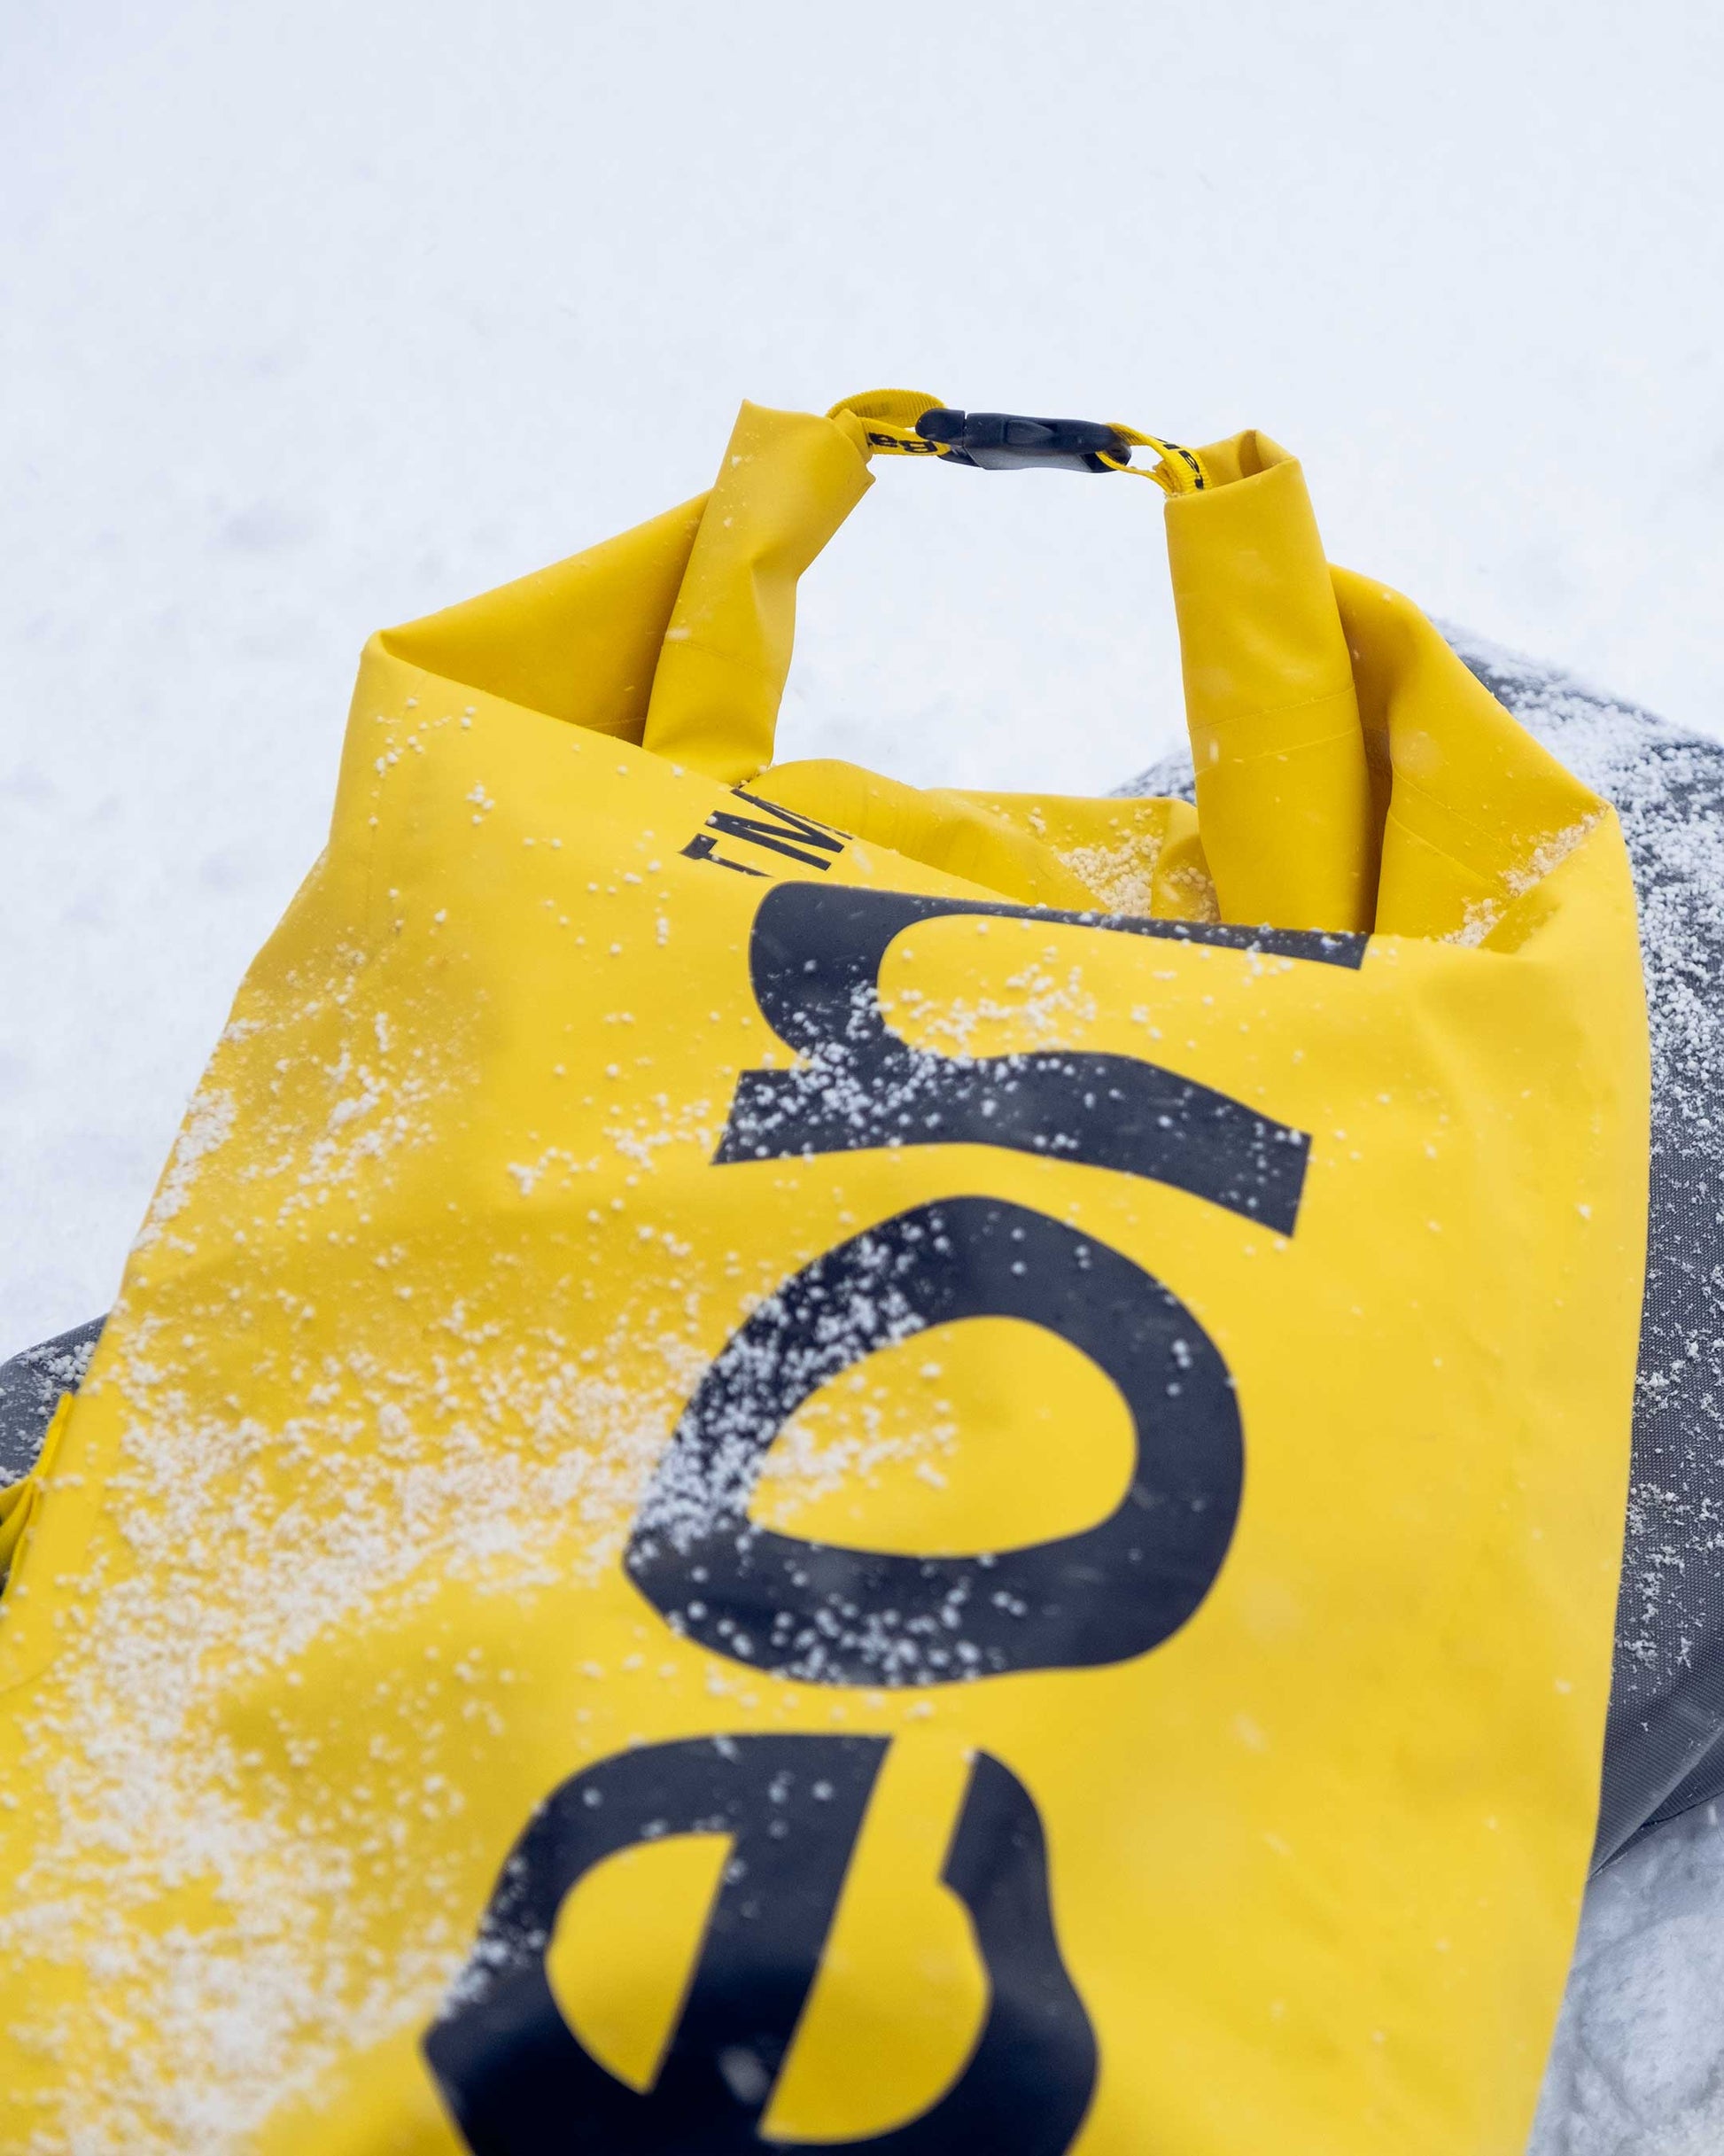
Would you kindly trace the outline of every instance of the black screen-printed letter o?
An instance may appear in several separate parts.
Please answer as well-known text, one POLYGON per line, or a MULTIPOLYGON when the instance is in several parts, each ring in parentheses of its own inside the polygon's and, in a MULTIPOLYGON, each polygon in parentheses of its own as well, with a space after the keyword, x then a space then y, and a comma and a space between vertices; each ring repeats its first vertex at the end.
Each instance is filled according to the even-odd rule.
POLYGON ((1006 1201, 963 1195, 910 1209, 814 1259, 751 1314, 726 1343, 690 1399, 642 1506, 625 1561, 636 1585, 678 1631, 731 1659, 804 1682, 865 1687, 941 1684, 998 1674, 1118 1663, 1156 1647, 1192 1617, 1215 1582, 1231 1541, 1242 1491, 1244 1440, 1231 1375, 1218 1349, 1178 1296, 1122 1254, 1048 1216, 1006 1201), (797 1408, 820 1387, 875 1351, 935 1326, 978 1316, 1012 1317, 1049 1329, 1093 1360, 1118 1388, 1133 1418, 1136 1453, 1129 1490, 1110 1517, 1079 1533, 1013 1550, 928 1558, 821 1545, 756 1525, 749 1509, 767 1450, 797 1408))

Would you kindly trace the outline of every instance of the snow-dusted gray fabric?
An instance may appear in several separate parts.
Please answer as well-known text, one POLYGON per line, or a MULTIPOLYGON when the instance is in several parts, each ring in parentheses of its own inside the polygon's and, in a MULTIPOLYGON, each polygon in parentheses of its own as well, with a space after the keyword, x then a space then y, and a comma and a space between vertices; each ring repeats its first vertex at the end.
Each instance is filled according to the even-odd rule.
POLYGON ((1650 1028, 1653 1078, 1648 1267, 1635 1416, 1631 1488, 1596 1860, 1603 1863, 1645 1830, 1724 1791, 1724 744, 1677 728, 1500 653, 1456 641, 1471 668, 1574 773, 1617 806, 1635 870, 1650 1028))
MULTIPOLYGON (((1591 690, 1563 674, 1451 632, 1449 639, 1470 668, 1573 773, 1616 806, 1638 890, 1653 1070, 1649 1258, 1634 1423, 1631 1487, 1596 1861, 1602 1864, 1650 1826, 1724 1793, 1724 746, 1591 690)), ((1190 759, 1176 754, 1142 774, 1121 793, 1193 796, 1190 759)))
POLYGON ((0 1487, 5 1487, 27 1475, 35 1461, 56 1405, 63 1393, 75 1390, 82 1382, 105 1320, 98 1318, 27 1350, 0 1365, 0 1487))

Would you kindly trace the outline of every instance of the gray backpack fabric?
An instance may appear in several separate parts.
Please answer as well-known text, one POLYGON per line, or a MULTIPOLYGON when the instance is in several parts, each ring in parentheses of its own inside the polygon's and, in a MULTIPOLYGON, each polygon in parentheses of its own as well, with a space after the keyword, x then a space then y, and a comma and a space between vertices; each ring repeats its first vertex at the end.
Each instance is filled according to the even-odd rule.
POLYGON ((1633 1431, 1633 1463, 1596 1861, 1601 1864, 1652 1826, 1724 1793, 1724 745, 1586 690, 1571 681, 1456 638, 1472 671, 1575 774, 1616 806, 1635 875, 1651 1042, 1652 1097, 1648 1265, 1633 1431))
MULTIPOLYGON (((1637 884, 1653 1063, 1649 1254, 1634 1421, 1631 1483, 1595 1865, 1601 1865, 1651 1827, 1724 1793, 1724 746, 1586 689, 1573 679, 1448 631, 1449 640, 1475 675, 1573 772, 1617 807, 1637 884)), ((1190 759, 1179 753, 1149 767, 1120 793, 1193 797, 1190 759)))
MULTIPOLYGON (((1724 744, 1682 730, 1534 665, 1450 632, 1450 641, 1476 675, 1573 772, 1618 808, 1638 887, 1653 1067, 1649 1259, 1633 1432, 1632 1475, 1595 1864, 1602 1864, 1657 1824, 1724 1794, 1724 744)), ((98 1319, 0 1365, 0 1486, 28 1472, 58 1393, 77 1389, 102 1327, 98 1319)), ((1193 797, 1190 759, 1175 755, 1150 767, 1118 793, 1193 797)))
POLYGON ((0 1365, 0 1487, 8 1486, 27 1474, 34 1464, 56 1405, 63 1392, 76 1392, 86 1373, 105 1320, 98 1318, 27 1350, 0 1365))

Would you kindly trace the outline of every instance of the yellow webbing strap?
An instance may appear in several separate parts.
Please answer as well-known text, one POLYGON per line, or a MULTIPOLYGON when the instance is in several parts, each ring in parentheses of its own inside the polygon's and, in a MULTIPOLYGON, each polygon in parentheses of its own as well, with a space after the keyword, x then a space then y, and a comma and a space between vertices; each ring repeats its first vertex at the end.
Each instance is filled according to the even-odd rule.
POLYGON ((1111 469, 1149 479, 1172 496, 1208 490, 1213 482, 1199 451, 1138 431, 1116 421, 1109 423, 1130 443, 1155 448, 1161 461, 1153 468, 1142 469, 1109 457, 1105 452, 1099 452, 1102 462, 1111 469))
MULTIPOLYGON (((924 412, 944 408, 941 399, 923 392, 888 388, 860 393, 843 400, 827 413, 829 419, 846 412, 862 424, 871 453, 919 455, 948 455, 951 446, 918 435, 915 424, 924 412)), ((1108 469, 1150 479, 1172 496, 1208 490, 1214 481, 1198 451, 1116 422, 1107 423, 1128 443, 1153 448, 1161 461, 1149 469, 1098 452, 1108 469)))
POLYGON ((943 400, 925 393, 898 389, 879 389, 844 398, 826 415, 833 420, 847 411, 863 424, 870 449, 881 453, 923 455, 948 454, 947 445, 925 439, 915 432, 915 422, 923 412, 942 408, 943 400))

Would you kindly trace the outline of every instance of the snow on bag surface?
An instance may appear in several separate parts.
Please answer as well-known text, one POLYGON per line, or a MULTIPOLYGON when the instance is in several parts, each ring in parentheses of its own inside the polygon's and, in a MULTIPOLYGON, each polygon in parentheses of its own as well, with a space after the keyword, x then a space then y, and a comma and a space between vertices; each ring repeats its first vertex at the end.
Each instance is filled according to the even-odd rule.
MULTIPOLYGON (((501 702, 489 672, 423 671, 432 650, 519 671, 518 590, 391 634, 368 653, 330 851, 251 976, 173 1158, 66 1441, 120 1506, 50 1492, 49 1544, 20 1584, 73 1593, 83 1529, 103 1576, 86 1631, 70 1631, 43 1694, 66 1698, 20 1763, 45 1779, 17 1825, 58 1890, 55 1992, 95 1985, 117 2012, 50 2020, 66 2048, 53 2070, 87 2139, 107 2113, 153 2139, 196 2105, 213 2146, 307 2097, 357 2043, 392 2100, 423 2105, 422 2034, 447 2094, 483 2112, 472 2046, 544 1955, 544 1867, 587 1806, 623 1806, 586 1827, 625 1838, 686 1816, 680 1782, 629 1828, 653 1777, 692 1738, 712 1793, 697 1817, 742 1801, 756 1738, 831 1756, 847 1806, 870 1746, 888 1746, 881 1833, 1023 1816, 1013 1864, 1058 1867, 1064 1977, 1056 2055, 1024 2087, 1064 2147, 1094 2074, 1098 2147, 1135 2147, 1146 2114, 1226 2148, 1272 2114, 1283 2145, 1334 2147, 1335 2121, 1380 2104, 1418 2146, 1526 2130, 1590 1834, 1633 1360, 1642 1125, 1627 1080, 1641 1000, 1627 860, 1612 819, 1503 718, 1403 601, 1339 576, 1332 595, 1295 464, 1242 461, 1232 489, 1171 512, 1184 628, 1224 642, 1240 604, 1262 634, 1245 718, 1289 674, 1353 710, 1336 597, 1386 696, 1394 754, 1441 741, 1441 786, 1497 812, 1458 852, 1421 837, 1448 812, 1436 783, 1396 804, 1375 898, 1311 898, 1308 929, 1228 929, 1198 917, 1099 921, 1080 905, 1023 913, 1010 901, 1065 889, 1066 828, 1100 835, 1177 821, 1160 807, 953 798, 939 830, 967 844, 981 824, 1033 887, 1004 901, 864 823, 819 835, 819 766, 773 776, 807 826, 749 822, 760 811, 686 770, 501 702), (743 1528, 760 1446, 860 1343, 891 1351, 961 1314, 1030 1317, 966 1375, 1011 1428, 1012 1401, 1096 1422, 1048 1343, 1081 1343, 1130 1404, 1144 1521, 1087 1504, 1069 1525, 1126 1561, 1145 1535, 1203 1546, 1168 1570, 1145 1560, 1089 1623, 1088 1566, 1028 1585, 1058 1545, 993 1530, 982 1560, 865 1554, 832 1529, 866 1493, 846 1478, 743 1528), (441 1614, 505 1647, 509 1671, 469 1667, 474 1711, 499 1716, 511 1774, 475 1777, 470 1743, 437 1707, 441 1614), (1549 1413, 1496 1420, 1458 1412, 1475 1380, 1460 1347, 1516 1312, 1507 1341, 1549 1413), (423 2034, 526 1790, 550 1791, 544 1835, 501 1875, 469 1975, 423 2034), (1224 1574, 1215 1570, 1238 1491, 1210 1489, 1234 1366, 1250 1426, 1253 1495, 1224 1574), (200 1922, 159 1929, 160 1882, 222 1852, 221 1897, 200 1922), (1139 2041, 1145 1991, 1231 2066, 1209 2076, 1139 2041), (363 1806, 350 1825, 348 1752, 393 1686, 412 1740, 364 1752, 363 1806), (1406 1506, 1406 1444, 1430 1429, 1471 1461, 1406 1506), (201 2003, 243 1981, 255 2040, 212 2051, 201 2003), (1272 611, 1231 582, 1254 529, 1289 580, 1272 611), (1266 2041, 1218 1905, 1262 1931, 1266 2041), (781 1634, 732 1618, 749 1579, 809 1604, 781 1634), (853 1734, 811 1731, 792 1683, 837 1688, 853 1734), (1433 1608, 1469 1643, 1408 1688, 1433 1608), (578 1370, 545 1314, 571 1296, 599 1362, 578 1370), (1158 1101, 1128 1160, 1108 1151, 1119 1103, 1158 1101), (881 1148, 868 1118, 915 1108, 914 1143, 881 1148), (1391 1391, 1405 1413, 1402 1447, 1377 1443, 1373 1404, 1391 1391), (1456 1118, 1492 1133, 1492 1174, 1472 1146, 1440 1146, 1456 1118), (352 1833, 400 1796, 406 1841, 352 1833), (1569 1299, 1542 1296, 1544 1237, 1568 1271, 1569 1299), (1321 930, 1361 900, 1379 941, 1321 930), (1358 1300, 1357 1280, 1399 1271, 1410 1291, 1358 1300), (1434 2084, 1402 2047, 1433 2043, 1448 2061, 1434 2084), (1149 1928, 1180 1950, 1149 1962, 1130 1942, 1149 1928), (572 1624, 594 1647, 595 1672, 571 1670, 572 1624), (1303 1880, 1348 1935, 1308 1921, 1303 1880), (950 1280, 998 1303, 922 1299, 950 1280), (351 1971, 380 1969, 355 2020, 351 1971), (331 1897, 328 1862, 365 1859, 331 1897)), ((785 2094, 799 2129, 912 2113, 951 2079, 941 2035, 973 2026, 957 2000, 897 2029, 884 2081, 838 2102, 847 2052, 807 2038, 824 2065, 785 2094)), ((1231 789, 1204 813, 1214 874, 1260 875, 1285 806, 1277 767, 1223 755, 1237 668, 1200 719, 1231 789)), ((677 616, 704 621, 697 697, 757 508, 745 490, 702 510, 677 616)), ((854 494, 841 429, 788 415, 745 414, 749 490, 786 448, 787 501, 811 485, 854 494)), ((555 573, 616 639, 605 578, 623 561, 690 545, 686 512, 555 573)), ((1054 1951, 1035 1923, 1002 1931, 961 1826, 948 1861, 990 1957, 1054 1951)), ((1351 774, 1314 748, 1358 853, 1291 858, 1336 883, 1370 860, 1351 774)), ((34 1599, 12 1613, 13 1660, 55 1637, 34 1599)), ((872 781, 878 829, 898 829, 897 796, 872 781)), ((930 1498, 900 1492, 889 1550, 930 1498)), ((966 2102, 990 2048, 938 2098, 966 2102)))
MULTIPOLYGON (((1643 1328, 1637 1446, 1619 1631, 1617 1696, 1632 1708, 1691 1679, 1719 1640, 1724 1535, 1718 1491, 1724 1455, 1720 1403, 1724 1397, 1724 1273, 1715 1257, 1724 1144, 1717 1126, 1724 1067, 1724 747, 1478 640, 1457 634, 1456 645, 1498 697, 1618 810, 1636 873, 1654 1066, 1655 1195, 1649 1261, 1667 1284, 1650 1303, 1643 1328)), ((1716 1807, 1697 1786, 1708 1763, 1703 1755, 1686 1794, 1695 1809, 1616 1857, 1592 1884, 1530 2156, 1712 2156, 1724 2142, 1724 2030, 1715 2004, 1724 1976, 1724 1837, 1716 1807)), ((21 1474, 34 1457, 58 1389, 81 1379, 98 1320, 0 1366, 0 1438, 6 1476, 21 1474)), ((1175 755, 1131 782, 1133 792, 1188 794, 1189 759, 1175 755)))

